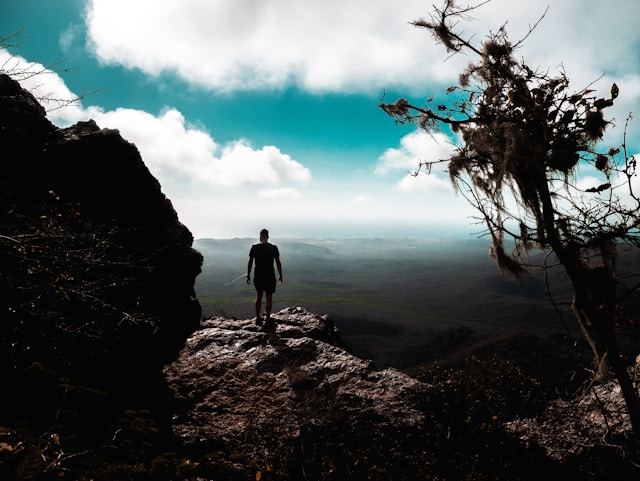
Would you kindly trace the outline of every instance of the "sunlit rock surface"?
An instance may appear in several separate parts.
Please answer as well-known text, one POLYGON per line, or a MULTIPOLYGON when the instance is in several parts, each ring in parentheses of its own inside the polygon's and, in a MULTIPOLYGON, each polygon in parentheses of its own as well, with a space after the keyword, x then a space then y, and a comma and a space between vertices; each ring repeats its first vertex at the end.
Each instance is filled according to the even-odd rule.
POLYGON ((309 444, 326 442, 333 450, 348 438, 353 443, 370 442, 379 432, 406 443, 424 427, 425 415, 416 408, 417 400, 427 392, 428 386, 394 369, 377 370, 371 363, 353 356, 342 345, 331 318, 315 315, 300 307, 284 309, 273 316, 278 321, 274 330, 256 326, 253 320, 214 318, 203 321, 200 329, 191 336, 177 360, 165 368, 165 376, 179 403, 174 422, 174 431, 186 444, 199 451, 215 448, 231 453, 235 451, 262 459, 285 459, 292 456, 301 457, 319 447, 309 444))

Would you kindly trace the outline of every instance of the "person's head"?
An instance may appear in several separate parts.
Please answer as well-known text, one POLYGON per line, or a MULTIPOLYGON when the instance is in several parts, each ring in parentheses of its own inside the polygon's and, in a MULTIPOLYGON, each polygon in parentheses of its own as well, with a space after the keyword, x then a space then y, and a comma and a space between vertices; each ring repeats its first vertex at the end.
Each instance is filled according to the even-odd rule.
POLYGON ((263 241, 267 241, 269 237, 269 233, 267 229, 262 229, 260 232, 260 240, 263 241))

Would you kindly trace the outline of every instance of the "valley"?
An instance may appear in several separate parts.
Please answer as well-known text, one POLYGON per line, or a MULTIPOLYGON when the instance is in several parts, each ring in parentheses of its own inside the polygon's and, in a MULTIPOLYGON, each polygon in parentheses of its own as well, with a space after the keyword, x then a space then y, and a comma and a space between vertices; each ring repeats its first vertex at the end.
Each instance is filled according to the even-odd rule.
MULTIPOLYGON (((278 286, 274 298, 273 312, 291 306, 301 306, 316 314, 325 314, 332 317, 344 340, 356 355, 373 361, 381 367, 394 367, 406 370, 442 358, 468 346, 507 336, 533 334, 544 336, 575 330, 575 322, 570 311, 570 295, 559 268, 550 269, 549 277, 556 304, 563 313, 564 323, 548 297, 542 272, 537 271, 517 281, 505 278, 497 269, 488 252, 488 241, 479 239, 274 239, 280 250, 285 282, 278 286)), ((227 317, 250 318, 254 316, 254 288, 245 282, 248 251, 255 239, 197 239, 193 246, 204 255, 203 269, 196 281, 196 293, 202 306, 204 318, 219 315, 227 317)))

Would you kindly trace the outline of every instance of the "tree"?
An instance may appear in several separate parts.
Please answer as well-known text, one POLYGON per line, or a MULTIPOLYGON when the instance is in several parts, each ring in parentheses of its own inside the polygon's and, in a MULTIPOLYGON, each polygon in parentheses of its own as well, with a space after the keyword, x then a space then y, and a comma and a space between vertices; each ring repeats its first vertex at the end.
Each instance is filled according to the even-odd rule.
MULTIPOLYGON (((425 106, 412 105, 404 97, 391 104, 380 102, 380 107, 399 123, 415 123, 427 133, 447 128, 461 137, 461 144, 445 162, 455 189, 463 194, 478 211, 492 241, 491 254, 501 271, 519 276, 528 271, 530 253, 538 248, 553 253, 565 271, 573 289, 572 309, 593 350, 598 375, 603 376, 611 369, 619 382, 628 408, 636 440, 640 439, 640 403, 625 362, 620 354, 616 326, 621 314, 619 307, 620 296, 616 276, 616 259, 621 245, 640 246, 640 199, 634 191, 632 180, 636 175, 637 161, 627 153, 626 130, 620 147, 599 151, 598 146, 611 122, 605 119, 603 110, 612 106, 620 91, 615 83, 606 97, 598 97, 590 86, 577 92, 569 92, 569 80, 562 69, 554 76, 530 68, 514 54, 537 24, 519 42, 511 43, 504 27, 491 34, 477 46, 456 29, 456 22, 467 17, 470 11, 484 4, 463 8, 457 6, 455 0, 445 0, 444 5, 427 19, 416 20, 412 25, 426 29, 452 54, 464 52, 474 58, 460 75, 458 85, 446 89, 447 101, 434 107, 430 99, 425 106), (582 190, 576 181, 579 172, 590 165, 599 171, 603 182, 582 190), (507 253, 507 244, 511 239, 515 248, 507 253)), ((419 165, 430 170, 434 162, 419 165)))

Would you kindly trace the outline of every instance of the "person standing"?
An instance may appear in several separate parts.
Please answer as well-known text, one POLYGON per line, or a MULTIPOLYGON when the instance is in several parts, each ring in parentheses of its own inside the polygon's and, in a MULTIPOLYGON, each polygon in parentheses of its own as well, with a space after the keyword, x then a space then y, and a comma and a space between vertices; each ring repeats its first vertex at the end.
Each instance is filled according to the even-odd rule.
POLYGON ((255 260, 254 283, 256 291, 256 299, 255 303, 256 321, 256 325, 262 325, 262 319, 260 314, 263 296, 266 294, 266 303, 265 326, 270 327, 276 323, 271 319, 272 301, 272 296, 276 289, 276 279, 274 267, 274 261, 278 271, 279 276, 278 281, 282 285, 282 267, 278 247, 268 242, 269 237, 269 233, 267 229, 260 230, 260 242, 251 246, 247 270, 247 284, 251 284, 251 271, 255 260))

